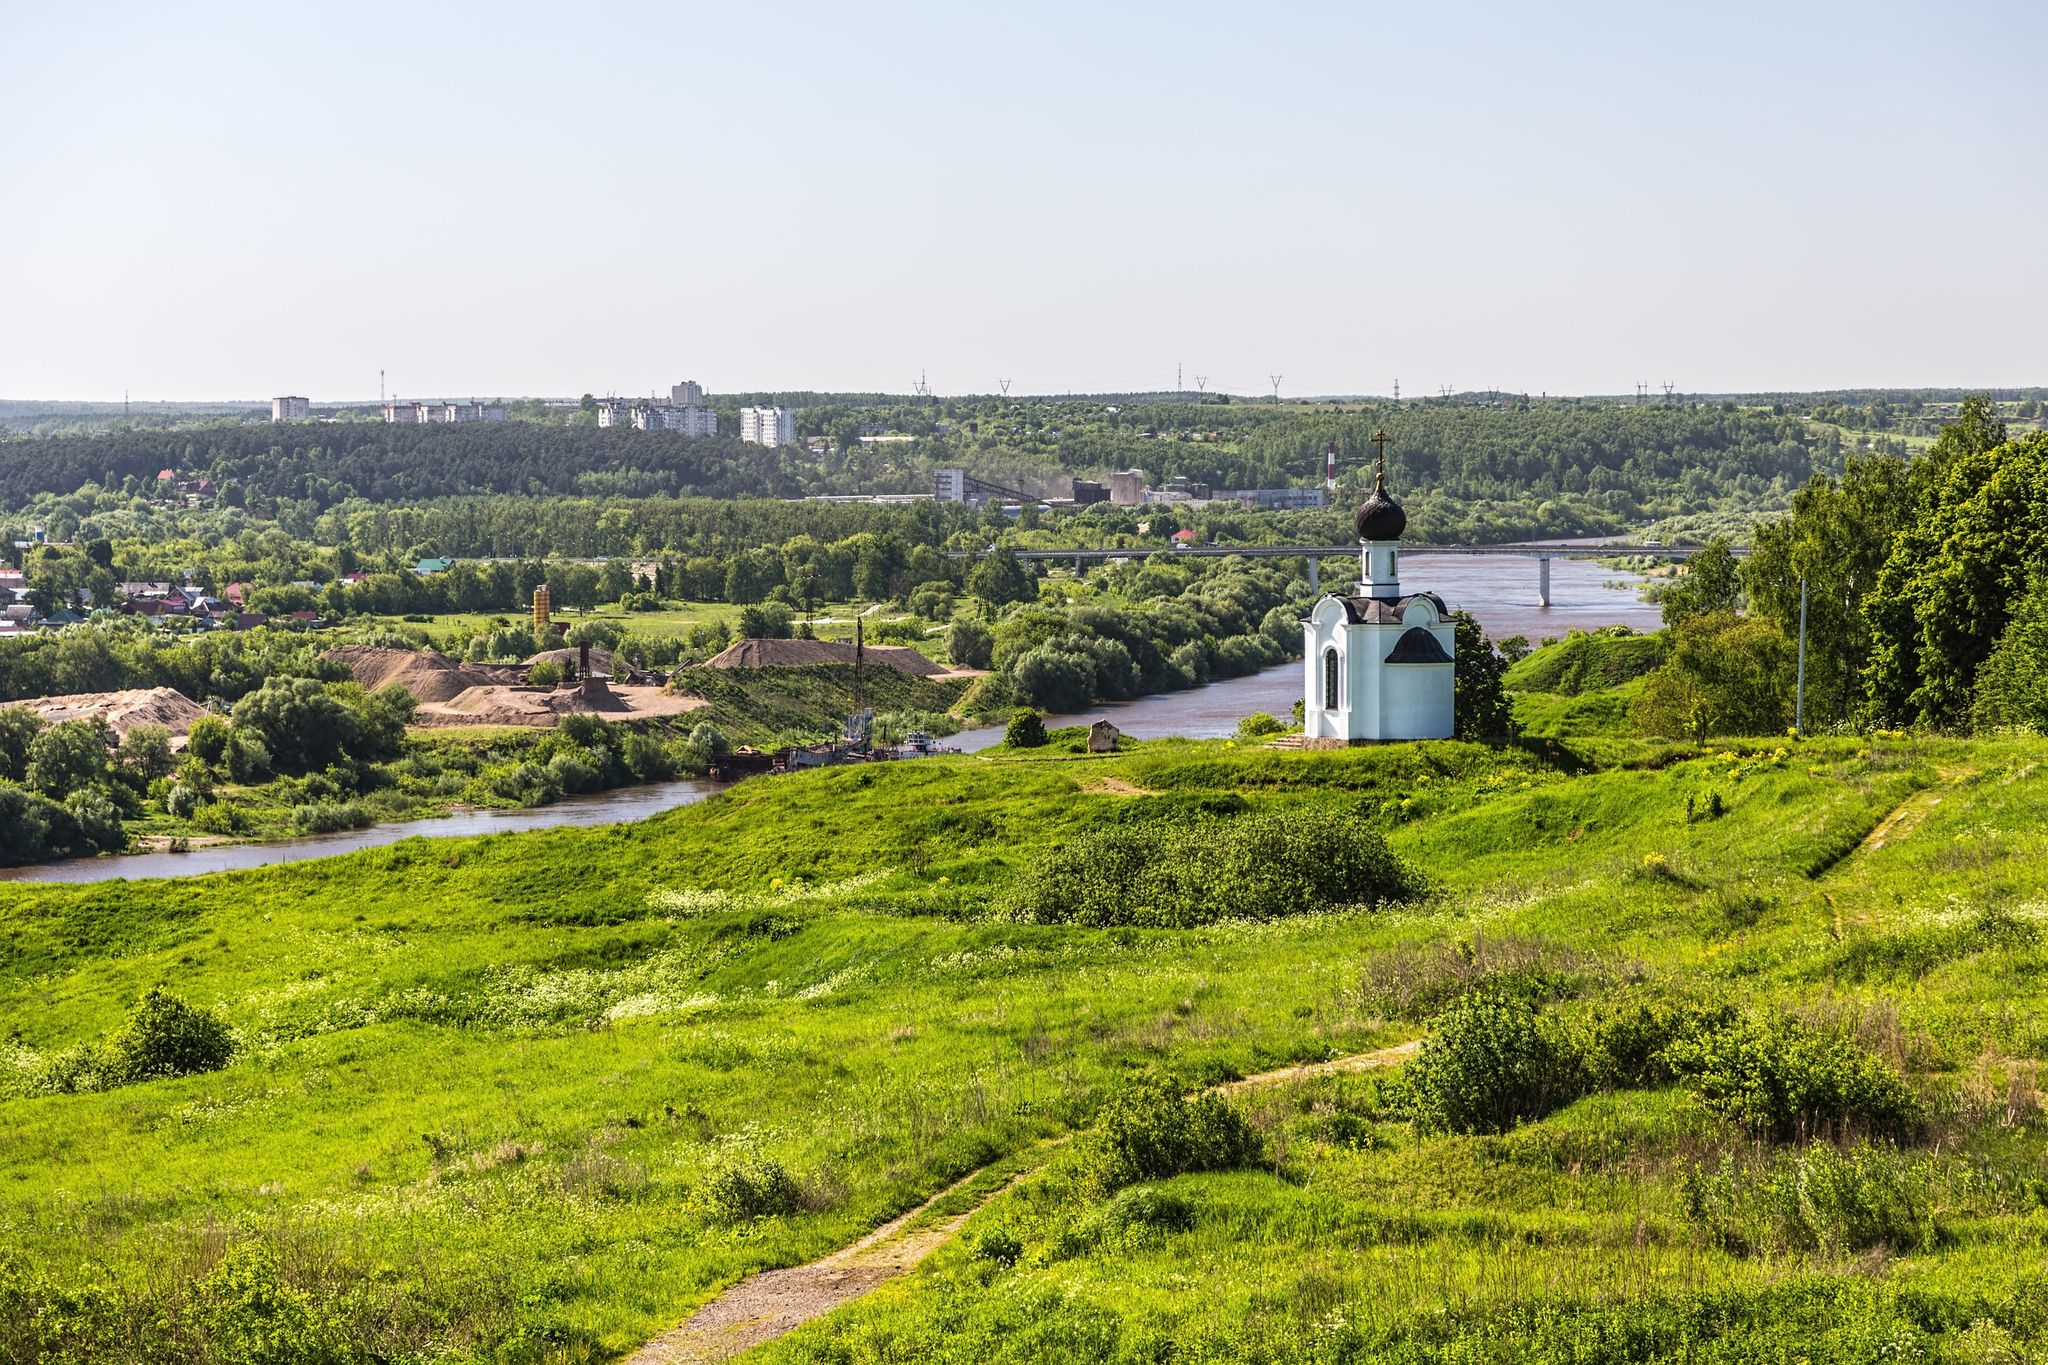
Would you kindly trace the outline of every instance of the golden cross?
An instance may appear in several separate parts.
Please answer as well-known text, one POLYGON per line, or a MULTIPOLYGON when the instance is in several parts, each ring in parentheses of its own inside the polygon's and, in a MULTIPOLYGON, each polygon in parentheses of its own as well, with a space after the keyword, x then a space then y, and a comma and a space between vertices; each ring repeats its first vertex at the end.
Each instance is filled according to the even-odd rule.
POLYGON ((1383 429, 1378 429, 1369 439, 1376 447, 1378 452, 1377 463, 1377 483, 1380 488, 1384 489, 1385 457, 1385 446, 1390 439, 1383 429))

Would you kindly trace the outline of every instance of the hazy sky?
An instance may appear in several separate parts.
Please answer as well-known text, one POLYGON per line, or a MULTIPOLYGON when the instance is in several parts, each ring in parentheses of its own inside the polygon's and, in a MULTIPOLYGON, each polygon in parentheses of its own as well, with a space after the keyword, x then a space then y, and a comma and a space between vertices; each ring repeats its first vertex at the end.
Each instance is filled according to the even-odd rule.
POLYGON ((939 393, 1168 388, 1180 363, 1215 389, 1317 393, 1466 388, 1625 393, 1637 379, 1692 390, 2048 382, 2048 110, 2038 93, 2048 5, 2010 4, 1086 4, 1082 5, 65 3, 0 0, 0 397, 375 397, 380 366, 401 395, 643 393, 690 376, 711 389, 909 389, 922 369, 939 393))

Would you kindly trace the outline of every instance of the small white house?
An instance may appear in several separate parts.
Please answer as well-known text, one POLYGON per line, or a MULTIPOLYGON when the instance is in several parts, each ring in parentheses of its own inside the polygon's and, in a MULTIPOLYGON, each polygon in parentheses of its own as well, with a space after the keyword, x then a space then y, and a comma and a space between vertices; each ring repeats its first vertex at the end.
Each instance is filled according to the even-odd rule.
POLYGON ((1353 742, 1447 738, 1455 733, 1454 629, 1442 599, 1432 592, 1404 593, 1398 578, 1398 541, 1405 529, 1405 511, 1386 493, 1383 465, 1373 493, 1355 512, 1361 546, 1361 581, 1354 595, 1324 595, 1304 623, 1304 731, 1306 738, 1353 742))

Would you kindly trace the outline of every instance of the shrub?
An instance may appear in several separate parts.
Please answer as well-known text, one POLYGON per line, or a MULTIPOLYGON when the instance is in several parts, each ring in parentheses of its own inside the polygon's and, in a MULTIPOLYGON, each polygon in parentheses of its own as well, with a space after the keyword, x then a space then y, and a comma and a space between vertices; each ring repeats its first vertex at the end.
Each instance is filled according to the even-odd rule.
POLYGON ((1845 1152, 1819 1142, 1794 1152, 1775 1152, 1756 1162, 1741 1162, 1729 1155, 1714 1169, 1691 1164, 1680 1175, 1688 1217, 1700 1224, 1727 1250, 1744 1255, 1814 1252, 1834 1257, 1882 1245, 1904 1251, 1938 1244, 1943 1236, 1934 1216, 1940 1175, 1932 1158, 1908 1159, 1893 1147, 1859 1144, 1845 1152))
POLYGON ((1113 1231, 1136 1227, 1150 1227, 1173 1231, 1184 1231, 1192 1227, 1195 1220, 1195 1207, 1192 1202, 1169 1190, 1152 1187, 1140 1187, 1126 1190, 1116 1196, 1103 1211, 1104 1226, 1113 1231))
POLYGON ((293 813, 294 828, 304 833, 321 834, 347 830, 367 828, 374 823, 374 817, 360 802, 343 803, 314 803, 295 806, 293 813))
POLYGON ((163 725, 139 725, 130 730, 119 746, 119 755, 124 765, 142 776, 145 781, 167 776, 175 769, 177 761, 171 750, 168 730, 163 725))
POLYGON ((109 1043, 115 1071, 128 1081, 139 1081, 219 1070, 231 1061, 235 1045, 227 1025, 211 1012, 192 1006, 158 986, 145 993, 131 1013, 126 1026, 109 1043))
POLYGON ((1255 740, 1283 733, 1285 728, 1279 720, 1268 713, 1255 712, 1242 718, 1236 728, 1236 738, 1240 740, 1255 740))
POLYGON ((989 667, 993 656, 994 638, 989 629, 981 623, 969 620, 959 620, 949 628, 946 638, 947 654, 955 666, 965 668, 985 669, 989 667))
POLYGON ((1608 983, 1635 969, 1633 964, 1617 967, 1544 939, 1477 932, 1468 940, 1442 940, 1427 944, 1396 946, 1373 954, 1360 976, 1359 999, 1366 1007, 1389 1018, 1426 1019, 1467 993, 1487 988, 1538 1002, 1576 996, 1592 985, 1608 983))
POLYGON ((563 794, 560 782, 550 767, 528 761, 516 764, 504 764, 490 770, 483 778, 486 789, 499 798, 530 807, 550 804, 563 794))
POLYGON ((1044 746, 1048 741, 1047 733, 1041 716, 1034 709, 1020 708, 1013 713, 1007 728, 1004 743, 1013 748, 1031 748, 1044 746))
POLYGON ((1689 1001, 1637 1000, 1601 1005, 1569 1022, 1571 1045, 1589 1087, 1607 1089, 1668 1086, 1676 1078, 1666 1051, 1679 1039, 1726 1026, 1735 1016, 1727 1005, 1704 1005, 1689 1001))
POLYGON ((1331 809, 1224 818, 1178 815, 1169 819, 1146 819, 1140 815, 1073 841, 1026 873, 1011 895, 1012 915, 1031 922, 1181 928, 1232 918, 1272 919, 1343 905, 1374 904, 1411 898, 1420 886, 1378 833, 1331 809))
POLYGON ((785 1164, 749 1143, 738 1144, 712 1167, 700 1190, 700 1199, 710 1217, 723 1222, 739 1222, 791 1212, 799 1206, 801 1189, 785 1164))
POLYGON ((1580 1067, 1554 1026, 1527 999, 1497 991, 1482 991, 1466 997, 1436 1017, 1417 1057, 1408 1066, 1406 1076, 1414 1116, 1423 1127, 1462 1133, 1506 1131, 1522 1121, 1539 1118, 1575 1097, 1583 1087, 1580 1067))
POLYGON ((1166 1179, 1189 1172, 1236 1169, 1251 1164, 1261 1156, 1261 1144, 1250 1124, 1217 1095, 1207 1093, 1190 1100, 1164 1084, 1151 1081, 1114 1094, 1099 1115, 1097 1127, 1077 1143, 1077 1158, 1084 1182, 1098 1193, 1107 1194, 1139 1182, 1166 1179))
POLYGON ((230 1062, 235 1046, 228 1026, 213 1013, 189 1005, 159 986, 143 994, 122 1029, 100 1046, 82 1046, 65 1052, 46 1065, 39 1080, 39 1089, 65 1093, 102 1090, 126 1084, 219 1070, 230 1062))
POLYGON ((565 681, 566 675, 564 667, 560 661, 552 659, 544 659, 530 666, 525 677, 526 686, 556 688, 565 681))
POLYGON ((232 731, 229 722, 218 716, 205 716, 194 720, 188 732, 187 753, 210 765, 218 765, 224 757, 232 731))
POLYGON ((1741 1020, 1678 1040, 1665 1049, 1666 1062, 1698 1100, 1711 1111, 1754 1132, 1780 1140, 1851 1131, 1893 1135, 1904 1134, 1915 1121, 1917 1104, 1902 1076, 1848 1040, 1820 1035, 1791 1020, 1771 1018, 1741 1020))
POLYGON ((558 753, 549 760, 547 767, 554 784, 565 793, 574 794, 592 791, 601 786, 599 770, 581 756, 569 753, 558 753))
POLYGON ((717 726, 705 720, 693 727, 688 738, 689 745, 711 758, 723 757, 731 751, 730 741, 717 726))
POLYGON ((967 1251, 972 1258, 1006 1266, 1014 1265, 1023 1251, 1023 1243, 1008 1226, 996 1225, 973 1233, 967 1240, 967 1251))

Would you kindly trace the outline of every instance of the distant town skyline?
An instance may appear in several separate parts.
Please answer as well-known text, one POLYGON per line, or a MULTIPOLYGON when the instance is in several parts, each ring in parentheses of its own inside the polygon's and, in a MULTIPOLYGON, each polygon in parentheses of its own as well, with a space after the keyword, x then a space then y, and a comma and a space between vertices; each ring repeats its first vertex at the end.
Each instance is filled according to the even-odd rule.
POLYGON ((1608 5, 1296 5, 1256 15, 1226 5, 761 7, 617 3, 583 33, 540 4, 256 6, 203 2, 171 9, 108 3, 7 10, 0 38, 24 60, 0 88, 0 173, 15 207, 0 219, 0 396, 42 400, 373 399, 383 369, 389 395, 663 394, 685 373, 711 392, 910 391, 921 375, 937 394, 1165 391, 1180 387, 1282 396, 1469 391, 1627 395, 1638 381, 1687 393, 2043 383, 2048 346, 2032 310, 2047 289, 2038 110, 1996 58, 2042 50, 2048 14, 2023 4, 1725 6, 1702 12, 1608 5), (689 55, 687 66, 636 65, 633 53, 689 55), (422 65, 400 52, 461 54, 422 65))

